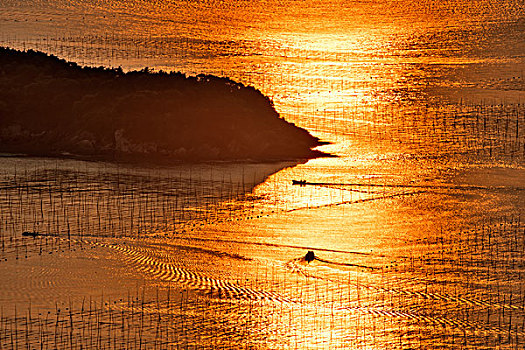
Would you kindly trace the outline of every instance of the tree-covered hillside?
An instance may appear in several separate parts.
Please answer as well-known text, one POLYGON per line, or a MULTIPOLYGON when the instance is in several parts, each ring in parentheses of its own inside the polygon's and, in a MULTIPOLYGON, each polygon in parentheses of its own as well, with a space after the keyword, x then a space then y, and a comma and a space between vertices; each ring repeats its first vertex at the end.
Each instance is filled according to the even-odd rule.
POLYGON ((322 153, 310 149, 320 144, 319 140, 304 130, 280 118, 271 101, 256 89, 227 79, 210 76, 187 77, 180 73, 151 72, 147 69, 125 73, 120 69, 94 68, 82 67, 46 54, 32 51, 22 52, 0 47, 0 151, 24 153, 33 155, 54 156, 66 154, 78 155, 89 158, 124 160, 200 161, 205 160, 277 160, 315 157, 322 153))

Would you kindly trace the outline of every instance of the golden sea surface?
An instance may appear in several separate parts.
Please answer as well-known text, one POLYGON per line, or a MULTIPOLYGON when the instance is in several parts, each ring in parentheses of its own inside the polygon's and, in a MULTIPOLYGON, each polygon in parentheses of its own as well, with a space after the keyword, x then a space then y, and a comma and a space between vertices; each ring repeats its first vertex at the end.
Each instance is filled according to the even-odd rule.
POLYGON ((344 0, 160 1, 0 0, 0 45, 46 52, 85 65, 173 71, 224 76, 257 88, 270 97, 281 116, 329 143, 319 149, 337 156, 304 162, 187 164, 171 167, 142 167, 80 161, 8 157, 0 158, 0 229, 1 235, 0 348, 29 345, 47 348, 104 348, 388 349, 516 349, 525 345, 525 224, 525 3, 520 0, 423 0, 344 0), (20 237, 22 230, 50 234, 34 238, 20 237), (311 249, 318 258, 308 264, 302 257, 311 249), (293 185, 292 180, 305 180, 305 186, 293 185), (28 315, 28 304, 39 310, 28 315), (64 328, 56 327, 63 316, 64 328))

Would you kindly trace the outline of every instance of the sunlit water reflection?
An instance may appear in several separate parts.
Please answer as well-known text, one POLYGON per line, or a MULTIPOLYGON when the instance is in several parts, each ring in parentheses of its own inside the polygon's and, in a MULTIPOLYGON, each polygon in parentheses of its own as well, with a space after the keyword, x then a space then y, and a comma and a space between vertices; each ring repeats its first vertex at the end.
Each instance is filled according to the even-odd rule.
MULTIPOLYGON (((27 302, 27 295, 40 307, 54 309, 54 302, 75 299, 80 325, 95 332, 78 305, 85 295, 99 295, 92 285, 103 285, 119 303, 115 310, 97 309, 103 321, 117 326, 99 331, 100 343, 93 343, 93 333, 79 332, 76 343, 93 348, 102 343, 134 349, 143 343, 153 348, 229 348, 242 344, 247 348, 363 348, 515 348, 524 341, 523 212, 525 205, 525 82, 525 6, 522 1, 273 1, 57 1, 3 1, 0 11, 0 43, 17 48, 34 48, 84 64, 140 69, 146 66, 158 69, 226 76, 254 86, 272 98, 280 115, 331 143, 322 149, 339 157, 310 160, 304 164, 207 164, 158 169, 48 160, 2 159, 2 275, 10 282, 1 291, 2 303, 27 302), (106 277, 90 277, 84 285, 73 279, 75 265, 61 271, 49 268, 63 261, 48 252, 71 254, 72 262, 95 256, 114 258, 106 277), (130 300, 123 297, 138 281, 146 286, 184 291, 173 298, 180 308, 171 308, 165 297, 143 296, 154 303, 148 320, 130 310, 130 300), (19 237, 23 230, 59 234, 28 239, 19 237), (300 259, 311 249, 319 259, 308 264, 300 259), (25 281, 23 272, 46 285, 25 281), (27 263, 39 255, 39 268, 27 263), (292 180, 306 180, 305 186, 292 185, 292 180)), ((68 338, 40 318, 41 333, 31 333, 36 344, 49 332, 46 345, 68 348, 68 338)), ((9 346, 16 328, 5 318, 0 336, 0 344, 9 346)), ((21 331, 20 346, 29 338, 21 331)))

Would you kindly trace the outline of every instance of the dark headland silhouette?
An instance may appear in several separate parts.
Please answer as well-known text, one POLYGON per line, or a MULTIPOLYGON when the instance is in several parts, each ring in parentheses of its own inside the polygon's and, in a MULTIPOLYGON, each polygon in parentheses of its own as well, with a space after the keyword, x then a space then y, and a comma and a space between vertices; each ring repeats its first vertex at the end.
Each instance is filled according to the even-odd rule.
POLYGON ((311 149, 323 143, 306 131, 279 117, 270 99, 254 88, 228 79, 207 75, 188 77, 181 73, 152 72, 146 68, 140 71, 124 72, 120 69, 82 67, 47 54, 30 50, 25 52, 0 47, 0 152, 19 153, 40 156, 76 156, 95 159, 132 161, 136 160, 159 161, 253 160, 264 161, 314 158, 325 154, 311 149))

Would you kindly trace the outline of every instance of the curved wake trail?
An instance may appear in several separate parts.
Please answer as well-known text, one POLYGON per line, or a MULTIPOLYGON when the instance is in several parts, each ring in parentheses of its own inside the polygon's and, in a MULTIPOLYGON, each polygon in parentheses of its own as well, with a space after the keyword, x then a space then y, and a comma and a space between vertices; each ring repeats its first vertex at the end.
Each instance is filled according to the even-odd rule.
POLYGON ((284 302, 288 303, 297 302, 276 292, 256 290, 249 287, 241 286, 237 283, 232 281, 213 278, 206 275, 200 272, 195 272, 171 262, 167 262, 154 256, 152 250, 143 248, 133 248, 127 245, 111 244, 103 244, 105 247, 113 249, 121 253, 126 257, 126 261, 137 267, 140 271, 149 275, 163 282, 174 282, 185 286, 191 289, 209 293, 220 298, 226 298, 252 300, 284 302))
MULTIPOLYGON (((287 308, 322 309, 321 313, 329 314, 333 310, 339 313, 357 313, 408 320, 417 324, 425 324, 453 328, 467 333, 504 334, 509 330, 491 321, 484 321, 484 317, 467 318, 454 314, 458 309, 474 307, 474 314, 485 315, 489 309, 504 309, 522 312, 524 308, 520 305, 498 301, 489 301, 471 297, 402 288, 405 279, 395 279, 397 287, 382 283, 373 283, 364 279, 359 281, 353 280, 343 281, 335 277, 325 276, 308 268, 304 257, 295 258, 284 264, 288 269, 303 276, 332 283, 334 288, 326 288, 327 293, 337 292, 339 288, 351 288, 351 292, 369 290, 371 298, 362 299, 363 306, 356 304, 355 295, 349 294, 349 301, 330 299, 330 294, 326 295, 327 299, 321 295, 313 299, 301 296, 289 297, 274 291, 259 290, 256 286, 243 286, 237 281, 213 277, 202 271, 192 271, 191 266, 185 266, 177 255, 177 251, 188 251, 199 254, 207 254, 216 258, 235 259, 235 256, 229 256, 213 250, 196 247, 175 245, 169 247, 174 249, 173 253, 154 246, 133 246, 126 244, 82 239, 82 242, 73 240, 77 243, 85 243, 111 249, 123 255, 126 262, 135 266, 137 270, 159 281, 178 284, 218 299, 233 299, 241 301, 264 301, 277 302, 287 308), (381 304, 381 292, 386 296, 401 296, 406 302, 400 306, 381 304), (441 310, 450 310, 450 314, 437 314, 429 307, 434 302, 441 303, 441 310)), ((314 261, 327 265, 346 266, 368 269, 371 267, 349 263, 340 263, 315 257, 314 261)), ((516 330, 516 335, 520 337, 525 336, 524 330, 516 330)), ((324 294, 324 286, 314 292, 324 294)), ((413 285, 413 281, 407 280, 406 285, 413 285)), ((304 288, 298 284, 294 288, 304 288)))
MULTIPOLYGON (((209 277, 199 272, 194 272, 183 266, 178 266, 174 263, 160 261, 158 257, 162 253, 162 260, 173 261, 173 255, 163 252, 121 244, 107 243, 82 239, 72 239, 60 238, 61 240, 73 243, 96 245, 116 250, 127 256, 127 261, 137 266, 142 271, 167 282, 176 282, 201 291, 215 292, 219 295, 239 299, 264 300, 295 303, 300 302, 274 292, 256 290, 252 288, 241 286, 236 282, 209 277)), ((387 287, 380 285, 367 284, 363 281, 358 282, 345 281, 353 286, 391 294, 417 297, 422 299, 456 303, 460 305, 467 305, 488 308, 516 310, 521 310, 525 312, 525 308, 521 305, 498 301, 498 302, 447 294, 387 287)), ((291 272, 300 274, 306 277, 330 282, 338 284, 342 283, 340 280, 326 276, 321 276, 308 271, 304 257, 289 260, 285 265, 291 272)), ((219 257, 246 260, 250 259, 241 256, 202 248, 176 245, 171 247, 178 249, 194 250, 200 253, 207 253, 219 257)), ((356 264, 335 262, 315 257, 315 260, 327 264, 374 270, 374 268, 369 266, 356 264)), ((413 284, 415 279, 396 279, 396 284, 413 284)), ((340 251, 344 253, 364 255, 371 255, 367 253, 340 251)), ((287 246, 285 247, 301 248, 305 247, 287 246)), ((280 246, 276 244, 268 244, 272 246, 280 246)), ((333 250, 326 249, 325 251, 333 252, 333 250)), ((217 240, 227 242, 227 240, 217 240)))

